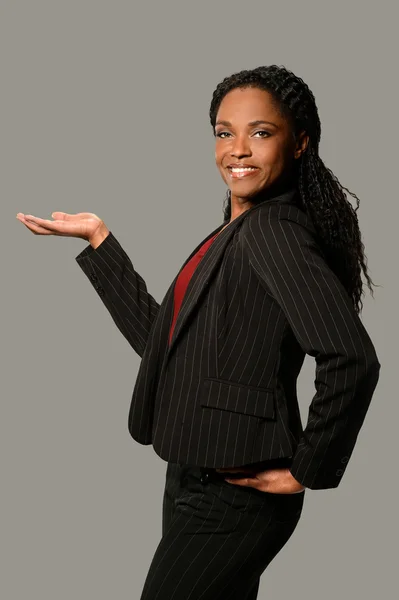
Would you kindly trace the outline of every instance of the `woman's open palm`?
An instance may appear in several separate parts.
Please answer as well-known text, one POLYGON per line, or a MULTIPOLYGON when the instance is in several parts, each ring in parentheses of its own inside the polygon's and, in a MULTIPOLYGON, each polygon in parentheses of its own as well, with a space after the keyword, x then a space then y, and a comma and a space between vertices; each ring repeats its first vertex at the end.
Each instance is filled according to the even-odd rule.
POLYGON ((17 213, 17 218, 29 228, 34 234, 45 235, 56 235, 82 238, 88 241, 93 238, 104 224, 102 220, 98 216, 93 213, 81 212, 83 213, 70 214, 60 211, 51 213, 54 220, 49 220, 36 217, 32 215, 25 215, 22 213, 17 213))

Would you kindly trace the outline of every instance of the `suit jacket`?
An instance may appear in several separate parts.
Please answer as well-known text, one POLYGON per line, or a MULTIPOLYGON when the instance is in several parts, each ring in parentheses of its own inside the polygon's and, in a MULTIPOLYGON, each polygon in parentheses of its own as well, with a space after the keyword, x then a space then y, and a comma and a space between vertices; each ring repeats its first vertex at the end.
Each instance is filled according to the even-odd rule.
MULTIPOLYGON (((75 259, 89 278, 120 331, 141 358, 130 407, 128 425, 131 436, 140 444, 151 444, 158 455, 166 461, 215 468, 239 466, 282 459, 287 461, 292 475, 303 485, 311 489, 334 488, 338 486, 348 463, 379 377, 380 364, 371 340, 342 284, 326 263, 311 219, 296 203, 296 189, 291 189, 240 214, 217 236, 197 267, 188 285, 169 347, 168 336, 173 314, 173 291, 177 274, 160 305, 148 291, 144 281, 112 232, 95 250, 89 245, 75 259), (306 354, 315 357, 315 393, 310 403, 306 428, 302 427, 295 385, 306 354)), ((203 243, 226 225, 226 220, 201 241, 184 263, 190 259, 203 243)))

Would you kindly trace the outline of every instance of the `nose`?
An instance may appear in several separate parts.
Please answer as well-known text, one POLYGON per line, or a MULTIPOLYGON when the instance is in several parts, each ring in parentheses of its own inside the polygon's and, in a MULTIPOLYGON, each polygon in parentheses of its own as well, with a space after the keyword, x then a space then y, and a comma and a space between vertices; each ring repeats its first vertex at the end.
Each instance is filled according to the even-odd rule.
POLYGON ((238 158, 252 155, 249 142, 247 136, 238 136, 237 134, 236 139, 232 140, 231 155, 238 158))

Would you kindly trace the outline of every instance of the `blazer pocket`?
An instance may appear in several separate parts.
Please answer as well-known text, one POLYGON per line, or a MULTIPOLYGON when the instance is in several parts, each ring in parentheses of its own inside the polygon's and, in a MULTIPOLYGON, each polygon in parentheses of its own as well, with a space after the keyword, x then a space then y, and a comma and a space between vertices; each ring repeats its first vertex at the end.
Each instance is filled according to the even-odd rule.
POLYGON ((203 380, 203 384, 201 398, 201 406, 240 413, 257 417, 276 420, 274 388, 256 387, 220 379, 208 377, 203 380))

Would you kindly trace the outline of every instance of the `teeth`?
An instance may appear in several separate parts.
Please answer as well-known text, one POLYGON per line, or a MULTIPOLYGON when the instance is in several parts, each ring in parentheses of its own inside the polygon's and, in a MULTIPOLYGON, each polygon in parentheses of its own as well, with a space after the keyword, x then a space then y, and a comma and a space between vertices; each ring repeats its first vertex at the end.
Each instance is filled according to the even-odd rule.
POLYGON ((232 167, 230 168, 232 172, 237 172, 237 173, 249 171, 255 170, 256 169, 252 167, 242 168, 236 168, 232 167))

